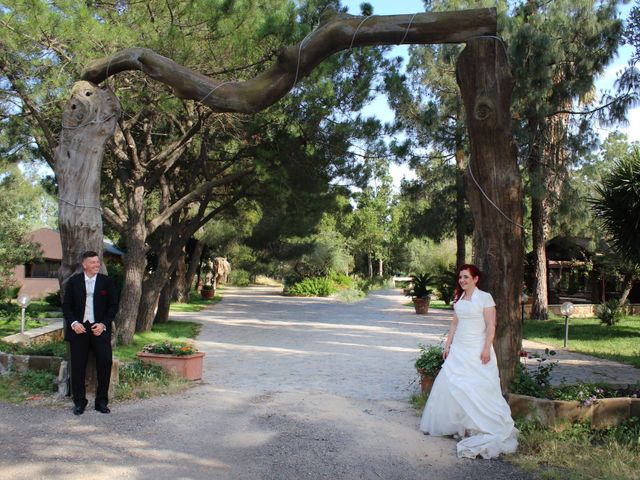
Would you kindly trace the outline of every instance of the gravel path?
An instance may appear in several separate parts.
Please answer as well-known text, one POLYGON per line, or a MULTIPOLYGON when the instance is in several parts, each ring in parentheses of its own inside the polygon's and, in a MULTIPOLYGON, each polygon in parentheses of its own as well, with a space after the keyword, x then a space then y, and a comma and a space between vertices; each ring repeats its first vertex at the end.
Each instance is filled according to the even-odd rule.
POLYGON ((0 405, 0 479, 236 479, 240 480, 361 479, 409 480, 416 479, 523 479, 530 478, 501 460, 462 460, 455 458, 455 440, 422 435, 418 429, 419 417, 406 401, 417 388, 412 361, 417 353, 417 342, 436 343, 447 329, 449 312, 436 312, 416 317, 397 290, 373 293, 365 300, 355 304, 344 304, 332 299, 306 299, 282 297, 272 288, 226 289, 223 302, 201 313, 179 316, 204 323, 197 346, 206 352, 204 382, 181 395, 163 396, 136 402, 113 404, 111 416, 89 410, 81 417, 72 416, 70 405, 47 407, 0 405))

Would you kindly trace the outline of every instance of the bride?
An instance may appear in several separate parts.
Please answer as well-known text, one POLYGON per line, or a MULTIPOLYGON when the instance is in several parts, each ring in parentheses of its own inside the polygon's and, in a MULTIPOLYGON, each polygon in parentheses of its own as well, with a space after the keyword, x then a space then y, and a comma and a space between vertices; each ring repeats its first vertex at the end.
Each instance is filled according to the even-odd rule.
POLYGON ((510 408, 501 393, 500 381, 495 354, 492 344, 495 335, 496 315, 495 304, 490 293, 481 290, 476 286, 481 276, 478 268, 473 265, 462 265, 458 271, 458 284, 454 301, 455 311, 444 349, 445 362, 434 383, 422 416, 420 428, 424 433, 437 436, 452 435, 461 439, 457 445, 458 457, 475 458, 479 457, 487 459, 496 457, 502 453, 516 452, 518 432, 511 417, 510 408))

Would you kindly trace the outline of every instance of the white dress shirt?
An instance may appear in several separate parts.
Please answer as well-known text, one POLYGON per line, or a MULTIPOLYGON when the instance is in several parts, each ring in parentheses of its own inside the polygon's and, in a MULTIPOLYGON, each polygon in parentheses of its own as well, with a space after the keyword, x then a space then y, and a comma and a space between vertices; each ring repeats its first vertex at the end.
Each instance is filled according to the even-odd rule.
POLYGON ((85 312, 84 310, 83 322, 88 322, 92 325, 95 321, 94 318, 94 314, 93 299, 97 275, 95 275, 92 277, 88 277, 85 272, 84 276, 86 291, 85 312))

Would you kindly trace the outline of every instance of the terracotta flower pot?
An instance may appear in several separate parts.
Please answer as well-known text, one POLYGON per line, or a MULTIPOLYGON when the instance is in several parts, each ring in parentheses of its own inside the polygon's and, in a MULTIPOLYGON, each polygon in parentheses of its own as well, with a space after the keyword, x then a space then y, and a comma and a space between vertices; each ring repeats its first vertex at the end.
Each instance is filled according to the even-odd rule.
POLYGON ((211 299, 213 298, 215 294, 215 290, 213 289, 208 289, 202 288, 200 292, 203 299, 211 299))
POLYGON ((200 352, 190 355, 181 356, 143 352, 139 352, 135 355, 143 362, 156 364, 162 367, 166 372, 175 374, 189 380, 200 380, 202 377, 204 352, 200 352))
POLYGON ((426 314, 428 313, 429 303, 429 299, 427 298, 423 298, 413 297, 413 301, 416 314, 426 314))
POLYGON ((437 374, 433 375, 428 375, 424 373, 420 368, 418 372, 420 376, 421 393, 429 393, 431 390, 437 374))

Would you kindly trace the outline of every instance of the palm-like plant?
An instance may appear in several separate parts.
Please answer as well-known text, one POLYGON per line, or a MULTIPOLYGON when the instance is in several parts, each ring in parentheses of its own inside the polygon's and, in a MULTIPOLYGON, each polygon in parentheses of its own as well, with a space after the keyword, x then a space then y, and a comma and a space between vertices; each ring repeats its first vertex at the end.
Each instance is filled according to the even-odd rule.
POLYGON ((418 274, 411 276, 410 287, 405 291, 405 295, 410 296, 414 298, 419 298, 424 299, 428 298, 431 293, 431 289, 429 288, 433 283, 433 279, 430 275, 426 274, 418 274))
POLYGON ((636 149, 617 163, 611 173, 604 178, 602 184, 596 187, 597 196, 590 200, 593 210, 602 223, 610 238, 610 242, 615 251, 622 257, 636 264, 640 264, 640 149, 636 149))

